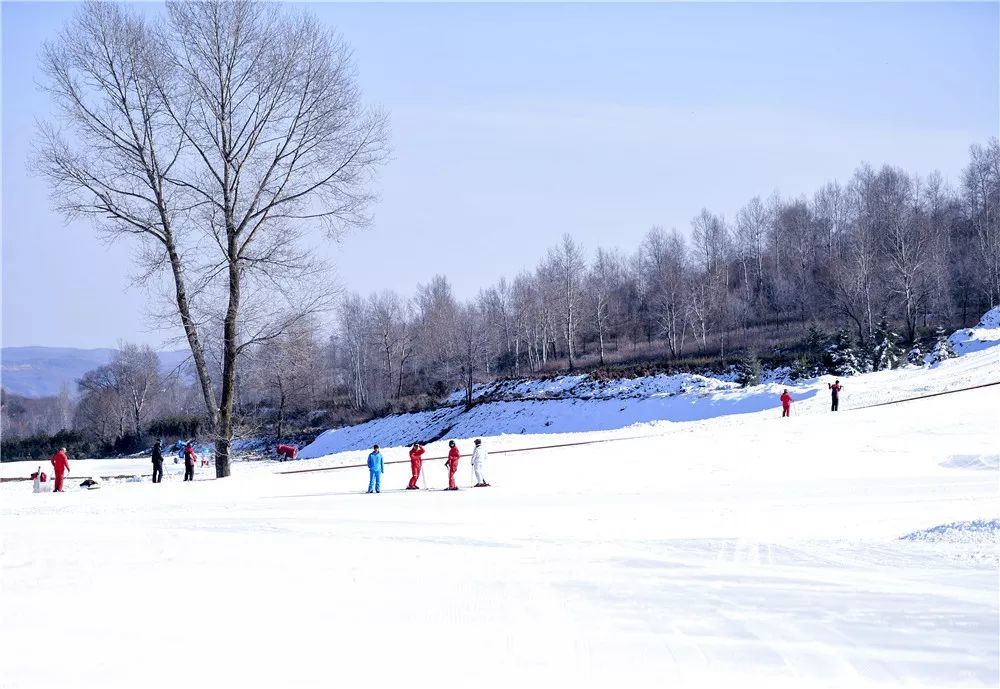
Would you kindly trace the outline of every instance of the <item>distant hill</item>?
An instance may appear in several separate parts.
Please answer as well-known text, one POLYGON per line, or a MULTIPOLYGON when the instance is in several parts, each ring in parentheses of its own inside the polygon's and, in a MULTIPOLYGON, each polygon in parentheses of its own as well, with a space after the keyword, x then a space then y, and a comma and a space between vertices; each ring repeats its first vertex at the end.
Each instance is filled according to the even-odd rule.
MULTIPOLYGON (((0 384, 11 393, 33 397, 58 395, 64 385, 68 385, 71 393, 76 393, 76 382, 84 373, 97 367, 109 363, 116 350, 110 348, 88 349, 34 346, 30 347, 5 347, 0 350, 0 384)), ((186 358, 188 353, 183 351, 158 352, 161 366, 166 372, 172 370, 186 358)))

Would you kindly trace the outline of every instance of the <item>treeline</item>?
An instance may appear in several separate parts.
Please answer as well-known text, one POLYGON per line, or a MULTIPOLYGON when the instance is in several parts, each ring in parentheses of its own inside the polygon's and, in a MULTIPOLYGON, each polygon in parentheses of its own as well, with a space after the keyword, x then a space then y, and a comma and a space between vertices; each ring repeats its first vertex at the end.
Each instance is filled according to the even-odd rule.
POLYGON ((1000 146, 995 138, 985 146, 973 145, 958 188, 949 187, 937 172, 923 178, 894 167, 861 166, 847 183, 830 182, 808 198, 753 197, 729 220, 704 208, 691 222, 690 237, 654 226, 631 255, 599 247, 589 252, 568 234, 530 270, 483 289, 473 301, 460 302, 442 275, 419 287, 412 299, 387 291, 365 297, 354 293, 341 300, 333 343, 334 376, 357 408, 381 408, 417 394, 438 396, 460 385, 469 400, 474 382, 496 376, 514 376, 605 365, 643 358, 676 362, 697 357, 709 364, 737 350, 768 350, 803 340, 810 324, 850 328, 845 336, 869 350, 893 328, 900 330, 901 344, 909 345, 937 328, 965 326, 1000 299, 1000 146))

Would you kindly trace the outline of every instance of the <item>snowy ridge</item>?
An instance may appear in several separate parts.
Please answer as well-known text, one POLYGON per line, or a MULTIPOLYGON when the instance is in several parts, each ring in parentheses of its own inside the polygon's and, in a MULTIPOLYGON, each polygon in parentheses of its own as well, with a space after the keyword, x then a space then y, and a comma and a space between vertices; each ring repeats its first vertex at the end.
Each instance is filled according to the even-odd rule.
POLYGON ((991 544, 1000 548, 1000 519, 990 519, 955 522, 913 532, 901 537, 902 540, 931 542, 991 544))

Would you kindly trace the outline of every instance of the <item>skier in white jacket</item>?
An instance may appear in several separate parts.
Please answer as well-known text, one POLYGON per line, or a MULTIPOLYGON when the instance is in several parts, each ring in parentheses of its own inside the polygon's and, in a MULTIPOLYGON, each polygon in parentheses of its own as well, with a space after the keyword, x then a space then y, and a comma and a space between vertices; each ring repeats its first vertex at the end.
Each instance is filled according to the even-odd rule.
POLYGON ((472 466, 475 474, 476 482, 475 487, 487 487, 490 485, 486 480, 484 473, 484 467, 487 456, 487 452, 483 447, 480 439, 476 439, 474 443, 475 445, 471 460, 472 466))

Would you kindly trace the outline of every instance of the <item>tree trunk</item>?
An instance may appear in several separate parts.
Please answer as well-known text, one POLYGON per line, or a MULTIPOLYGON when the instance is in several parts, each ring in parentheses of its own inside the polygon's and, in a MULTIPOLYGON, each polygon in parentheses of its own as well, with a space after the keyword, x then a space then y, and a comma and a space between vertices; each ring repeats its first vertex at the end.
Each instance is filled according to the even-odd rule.
POLYGON ((279 379, 279 411, 276 437, 281 440, 283 433, 284 421, 285 417, 286 397, 283 386, 279 379))
POLYGON ((210 430, 214 432, 218 424, 218 405, 206 363, 203 348, 188 303, 180 258, 171 240, 166 246, 174 279, 176 303, 178 310, 195 365, 197 375, 206 407, 210 430))
POLYGON ((229 260, 229 300, 224 325, 222 393, 216 444, 216 475, 218 479, 230 476, 230 459, 229 452, 233 431, 233 417, 236 386, 237 352, 237 339, 238 335, 237 322, 240 300, 240 274, 238 262, 238 249, 235 232, 231 219, 227 218, 227 234, 229 238, 228 252, 229 260))

